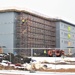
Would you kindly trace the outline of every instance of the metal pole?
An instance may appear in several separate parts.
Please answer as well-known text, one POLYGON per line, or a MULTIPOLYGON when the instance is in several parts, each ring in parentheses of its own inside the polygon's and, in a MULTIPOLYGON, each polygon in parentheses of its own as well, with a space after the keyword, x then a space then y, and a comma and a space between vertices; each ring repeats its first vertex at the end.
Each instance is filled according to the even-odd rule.
POLYGON ((31 64, 31 68, 30 73, 35 73, 35 72, 32 68, 32 62, 33 52, 33 48, 31 48, 31 62, 30 62, 31 64))
POLYGON ((33 48, 31 48, 31 57, 33 57, 33 48))
POLYGON ((10 63, 11 61, 11 52, 10 54, 10 63))
MULTIPOLYGON (((56 72, 56 54, 55 56, 55 74, 56 72)), ((55 47, 55 51, 56 53, 56 49, 55 47)))

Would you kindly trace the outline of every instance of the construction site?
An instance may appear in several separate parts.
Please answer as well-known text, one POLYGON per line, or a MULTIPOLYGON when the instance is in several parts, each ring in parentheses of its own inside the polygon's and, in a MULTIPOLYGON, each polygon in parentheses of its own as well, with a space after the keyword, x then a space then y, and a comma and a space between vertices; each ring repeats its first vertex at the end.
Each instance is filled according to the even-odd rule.
POLYGON ((75 58, 74 60, 75 54, 75 35, 74 37, 75 31, 75 25, 73 24, 60 19, 55 19, 47 17, 43 15, 37 14, 39 13, 35 13, 28 11, 24 10, 12 9, 9 9, 5 10, 0 10, 0 44, 0 71, 1 69, 0 74, 2 72, 2 75, 4 70, 5 73, 5 75, 7 74, 5 70, 12 70, 11 72, 13 75, 12 71, 17 72, 15 71, 21 72, 21 71, 25 73, 28 72, 36 72, 37 75, 37 72, 47 73, 55 72, 68 73, 70 72, 75 73, 75 58))
MULTIPOLYGON (((46 18, 41 17, 30 13, 31 14, 27 13, 19 12, 18 15, 16 23, 16 40, 17 38, 16 43, 16 48, 53 48, 56 46, 55 35, 56 37, 55 30, 56 32, 55 28, 56 30, 55 23, 51 21, 46 19, 46 18)), ((31 53, 30 50, 22 50, 21 49, 20 54, 22 53, 22 55, 26 53, 26 54, 30 53, 29 54, 31 53)))
POLYGON ((75 46, 75 42, 74 35, 75 31, 74 28, 75 30, 75 25, 73 24, 60 19, 55 19, 47 17, 43 15, 41 15, 37 13, 32 12, 24 10, 12 9, 8 9, 4 10, 0 10, 0 35, 1 35, 0 39, 0 43, 1 47, 0 49, 1 53, 14 53, 24 56, 30 56, 31 54, 31 47, 32 49, 39 48, 35 50, 34 49, 34 53, 38 53, 37 54, 45 52, 46 53, 48 53, 48 50, 50 50, 45 48, 51 48, 52 52, 53 52, 54 49, 55 51, 55 48, 58 48, 58 51, 56 52, 60 53, 62 51, 69 54, 71 54, 75 53, 74 49, 73 49, 75 46), (7 19, 5 18, 8 17, 7 19), (2 29, 5 28, 7 29, 2 29), (9 31, 8 29, 9 27, 9 31), (60 49, 61 51, 59 51, 60 49), (45 50, 47 51, 44 51, 45 50))
MULTIPOLYGON (((14 18, 12 18, 13 20, 14 21, 9 23, 14 24, 14 26, 12 27, 15 27, 11 29, 13 29, 13 35, 12 33, 13 37, 13 44, 12 48, 55 48, 56 46, 56 39, 55 41, 56 37, 55 39, 56 33, 55 34, 56 30, 56 26, 54 21, 53 23, 54 20, 53 20, 49 18, 49 19, 45 17, 37 15, 38 14, 29 13, 31 12, 17 10, 13 9, 8 10, 0 11, 1 15, 3 12, 6 16, 8 12, 9 13, 11 14, 13 11, 14 16, 13 14, 14 18)), ((20 49, 15 51, 21 55, 30 55, 31 52, 30 49, 25 50, 20 49)), ((8 47, 6 48, 10 48, 12 47, 8 47)), ((9 24, 8 20, 7 23, 9 24)), ((41 51, 40 49, 39 51, 41 51)), ((6 29, 7 31, 7 28, 6 29)), ((13 51, 14 53, 14 50, 13 51)))

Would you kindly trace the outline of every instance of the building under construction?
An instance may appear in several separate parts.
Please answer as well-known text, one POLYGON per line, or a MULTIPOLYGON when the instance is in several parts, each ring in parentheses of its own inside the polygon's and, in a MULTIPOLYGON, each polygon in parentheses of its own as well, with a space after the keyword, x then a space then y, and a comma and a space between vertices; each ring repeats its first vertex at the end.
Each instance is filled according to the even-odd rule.
MULTIPOLYGON (((38 13, 33 12, 24 10, 9 9, 7 10, 0 10, 0 47, 1 51, 0 52, 9 53, 7 52, 15 53, 13 54, 17 53, 24 56, 26 55, 26 56, 31 54, 31 49, 29 48, 44 48, 42 49, 51 48, 59 48, 64 49, 67 54, 69 51, 69 54, 75 53, 75 50, 70 48, 75 48, 75 35, 74 37, 75 31, 75 25, 73 24, 60 19, 53 19, 45 16, 38 13)), ((36 49, 34 53, 40 54, 43 50, 39 49, 39 50, 36 49)))
MULTIPOLYGON (((3 24, 1 24, 1 28, 0 29, 4 27, 5 28, 7 29, 2 29, 1 33, 7 33, 5 34, 10 33, 7 35, 2 35, 2 37, 0 38, 1 46, 5 46, 7 49, 10 48, 55 48, 56 46, 56 39, 55 41, 56 37, 56 32, 55 34, 56 30, 56 26, 54 21, 53 23, 53 19, 48 18, 37 14, 35 13, 30 12, 22 10, 8 9, 9 10, 4 10, 0 11, 0 18, 1 16, 0 20, 1 18, 0 22, 3 24), (6 44, 4 40, 4 43, 2 40, 1 42, 1 38, 3 40, 7 39, 6 42, 7 42, 6 44)), ((30 49, 16 49, 15 51, 16 51, 22 55, 30 55, 30 49)), ((10 51, 8 50, 8 52, 14 52, 14 50, 14 49, 10 50, 10 51)))

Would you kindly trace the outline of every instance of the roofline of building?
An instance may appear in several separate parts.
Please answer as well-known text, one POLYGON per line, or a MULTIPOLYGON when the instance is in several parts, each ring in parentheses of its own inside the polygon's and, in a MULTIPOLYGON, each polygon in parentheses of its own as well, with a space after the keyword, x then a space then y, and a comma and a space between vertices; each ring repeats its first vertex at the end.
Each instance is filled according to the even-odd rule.
POLYGON ((73 26, 75 26, 75 24, 73 24, 64 20, 61 19, 51 18, 45 15, 41 14, 40 13, 28 10, 20 9, 16 9, 10 8, 12 9, 4 9, 0 10, 0 13, 5 12, 21 12, 33 15, 47 20, 49 21, 56 22, 63 22, 69 24, 73 26))
POLYGON ((48 16, 41 14, 37 12, 30 11, 26 10, 22 9, 24 10, 16 9, 3 9, 5 10, 0 10, 0 13, 7 12, 21 12, 33 15, 47 20, 51 21, 55 21, 57 19, 51 18, 48 17, 48 16))
POLYGON ((54 21, 59 22, 63 22, 73 26, 75 26, 75 24, 69 22, 61 19, 57 19, 54 21))

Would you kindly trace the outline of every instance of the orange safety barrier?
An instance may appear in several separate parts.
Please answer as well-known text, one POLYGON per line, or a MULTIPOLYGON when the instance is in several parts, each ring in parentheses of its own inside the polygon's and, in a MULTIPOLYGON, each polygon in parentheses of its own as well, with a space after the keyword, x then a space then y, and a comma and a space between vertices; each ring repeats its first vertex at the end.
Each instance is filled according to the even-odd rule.
POLYGON ((55 53, 55 54, 57 57, 61 56, 61 51, 60 50, 56 50, 55 53))
POLYGON ((62 49, 61 51, 61 55, 64 55, 64 51, 62 49))
POLYGON ((52 50, 49 50, 48 53, 49 56, 53 56, 53 54, 52 50))

